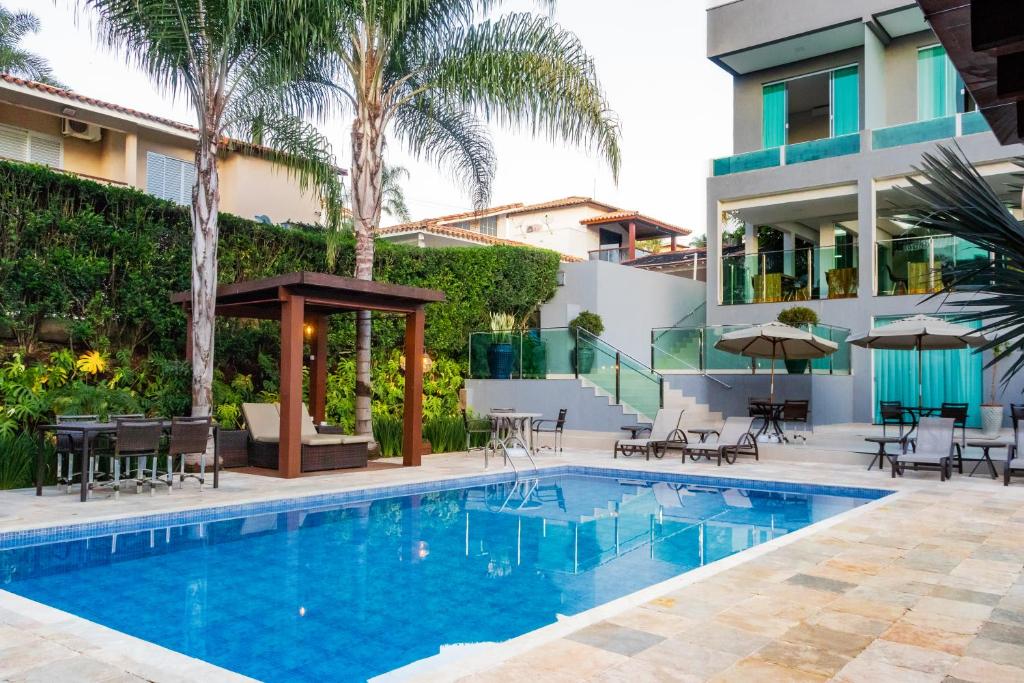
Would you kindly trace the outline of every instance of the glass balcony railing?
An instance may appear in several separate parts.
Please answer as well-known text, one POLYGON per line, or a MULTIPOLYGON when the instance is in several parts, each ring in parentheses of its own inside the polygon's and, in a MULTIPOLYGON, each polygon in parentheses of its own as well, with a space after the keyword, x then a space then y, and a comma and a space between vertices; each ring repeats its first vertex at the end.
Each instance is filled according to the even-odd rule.
MULTIPOLYGON (((774 167, 792 165, 822 159, 858 153, 862 151, 861 133, 856 133, 832 138, 827 138, 750 152, 714 159, 712 163, 712 175, 716 177, 774 167)), ((876 150, 992 131, 981 112, 974 111, 965 113, 871 130, 870 144, 871 150, 876 150)))
MULTIPOLYGON (((629 250, 628 247, 613 246, 609 247, 602 247, 596 250, 592 250, 588 252, 590 261, 597 260, 614 263, 622 263, 630 260, 629 250)), ((635 249, 635 258, 648 255, 650 252, 640 249, 635 249)))
MULTIPOLYGON (((759 372, 770 372, 770 361, 765 359, 752 359, 718 350, 714 346, 722 336, 729 332, 744 329, 749 325, 662 328, 652 330, 652 363, 655 370, 661 372, 665 371, 702 374, 750 372, 753 366, 759 372)), ((850 374, 850 346, 845 341, 850 335, 850 329, 827 325, 813 325, 810 331, 822 338, 837 342, 839 348, 833 355, 811 361, 811 374, 850 374)), ((785 372, 784 364, 776 361, 776 372, 785 372)))
POLYGON ((659 374, 600 339, 580 329, 576 342, 576 361, 577 376, 587 380, 612 397, 616 403, 626 404, 652 420, 662 404, 663 378, 659 374))
MULTIPOLYGON (((990 259, 990 253, 969 242, 949 235, 940 235, 879 240, 877 244, 877 295, 928 294, 938 292, 953 281, 955 271, 970 267, 974 264, 982 265, 990 259)), ((974 285, 981 287, 989 283, 987 279, 979 277, 977 282, 965 282, 967 286, 974 285)))
POLYGON ((858 289, 858 248, 856 242, 839 247, 812 247, 794 250, 763 252, 722 257, 722 305, 843 298, 856 297, 858 289))

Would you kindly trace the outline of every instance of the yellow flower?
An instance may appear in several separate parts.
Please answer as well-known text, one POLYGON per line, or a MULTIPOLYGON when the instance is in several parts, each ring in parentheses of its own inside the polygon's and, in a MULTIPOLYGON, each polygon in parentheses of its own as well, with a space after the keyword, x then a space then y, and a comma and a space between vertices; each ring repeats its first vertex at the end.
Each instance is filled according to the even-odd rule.
POLYGON ((107 361, 99 351, 90 351, 82 354, 77 360, 76 365, 77 369, 90 375, 96 375, 101 373, 106 369, 107 361))

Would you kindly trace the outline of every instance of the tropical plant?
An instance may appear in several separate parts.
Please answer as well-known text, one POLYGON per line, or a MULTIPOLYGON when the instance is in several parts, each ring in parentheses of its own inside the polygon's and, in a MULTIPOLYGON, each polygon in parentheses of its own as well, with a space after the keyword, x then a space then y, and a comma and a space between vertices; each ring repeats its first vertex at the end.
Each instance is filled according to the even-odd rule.
POLYGON ((376 414, 373 419, 373 435, 379 446, 381 457, 394 457, 402 455, 403 424, 400 418, 384 414, 376 414))
POLYGON ((516 328, 516 320, 514 315, 507 313, 490 313, 490 319, 491 339, 492 343, 510 343, 512 331, 516 328))
POLYGON ((691 248, 707 248, 707 234, 700 234, 691 238, 688 246, 691 248))
MULTIPOLYGON (((344 93, 354 115, 351 127, 351 178, 353 224, 356 237, 354 274, 357 278, 373 279, 375 230, 379 227, 383 198, 385 140, 388 129, 415 156, 446 167, 471 193, 475 207, 483 207, 489 200, 496 158, 485 125, 489 119, 599 151, 608 162, 616 178, 620 163, 619 130, 599 85, 594 64, 576 36, 558 26, 549 16, 513 12, 490 20, 483 17, 502 0, 455 0, 443 3, 418 0, 375 0, 371 2, 339 2, 345 11, 337 26, 337 85, 344 93)), ((369 311, 357 313, 356 353, 357 357, 356 432, 371 433, 371 321, 369 311)), ((553 9, 554 0, 544 2, 553 9)))
POLYGON ((193 338, 192 390, 193 414, 209 416, 213 403, 215 291, 218 282, 219 190, 218 154, 230 146, 241 146, 280 165, 297 178, 303 190, 314 188, 324 200, 326 220, 332 228, 340 217, 340 185, 327 140, 303 118, 323 111, 331 97, 321 57, 334 3, 324 0, 279 0, 259 3, 245 0, 78 0, 78 4, 96 13, 99 38, 150 74, 155 82, 174 97, 183 94, 195 112, 198 132, 195 154, 196 175, 190 212, 193 233, 191 274, 193 338))
POLYGON ((571 334, 574 339, 577 335, 580 328, 594 336, 600 336, 605 329, 602 318, 598 314, 585 310, 577 315, 568 325, 571 334))
POLYGON ((781 310, 777 317, 778 322, 795 327, 802 328, 806 326, 815 325, 819 324, 819 318, 816 312, 808 307, 800 306, 794 306, 781 310))
POLYGON ((26 36, 37 33, 41 27, 39 19, 29 12, 13 12, 0 6, 0 72, 60 87, 66 87, 55 79, 48 61, 44 58, 20 47, 20 43, 26 36))
POLYGON ((392 218, 404 222, 409 222, 411 218, 401 181, 409 179, 409 171, 405 167, 385 165, 382 177, 382 211, 392 218))
MULTIPOLYGON (((0 433, 0 490, 7 489, 23 488, 31 485, 33 480, 32 469, 37 451, 41 446, 38 440, 29 431, 19 433, 0 433)), ((48 450, 47 456, 52 447, 48 445, 42 445, 48 450)), ((51 473, 47 472, 45 478, 49 481, 51 473)), ((50 457, 45 457, 46 462, 50 461, 50 457)))
MULTIPOLYGON (((957 305, 965 307, 965 312, 954 317, 961 322, 980 322, 979 331, 988 336, 989 342, 975 352, 993 350, 992 358, 986 366, 992 366, 1024 349, 1024 262, 1024 225, 1016 219, 997 192, 970 163, 959 149, 942 146, 936 154, 926 153, 916 170, 920 177, 908 177, 909 188, 898 188, 900 205, 894 215, 902 223, 915 229, 933 230, 959 237, 993 254, 995 258, 967 261, 951 270, 942 290, 929 298, 965 292, 971 296, 955 298, 957 305), (984 282, 979 292, 978 282, 984 282)), ((1004 384, 1024 367, 1024 354, 1019 353, 1003 374, 1004 384)), ((1024 168, 1024 156, 1015 160, 1017 167, 1024 168)))

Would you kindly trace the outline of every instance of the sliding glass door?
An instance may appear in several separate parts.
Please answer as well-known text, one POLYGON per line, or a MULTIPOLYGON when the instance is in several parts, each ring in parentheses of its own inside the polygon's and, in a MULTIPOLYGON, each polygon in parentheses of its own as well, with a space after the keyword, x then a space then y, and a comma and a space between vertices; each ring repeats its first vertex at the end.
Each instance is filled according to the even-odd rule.
POLYGON ((763 90, 762 148, 766 149, 853 134, 860 130, 860 86, 858 65, 853 65, 835 69, 816 72, 780 82, 765 84, 763 90))
POLYGON ((763 148, 767 149, 786 145, 787 111, 786 83, 776 83, 763 86, 763 148))
POLYGON ((918 49, 918 76, 917 92, 918 100, 918 120, 926 120, 954 115, 962 107, 958 107, 959 78, 942 45, 918 49))
POLYGON ((831 71, 831 94, 832 118, 831 135, 835 137, 855 133, 860 130, 860 122, 859 73, 857 65, 831 71))

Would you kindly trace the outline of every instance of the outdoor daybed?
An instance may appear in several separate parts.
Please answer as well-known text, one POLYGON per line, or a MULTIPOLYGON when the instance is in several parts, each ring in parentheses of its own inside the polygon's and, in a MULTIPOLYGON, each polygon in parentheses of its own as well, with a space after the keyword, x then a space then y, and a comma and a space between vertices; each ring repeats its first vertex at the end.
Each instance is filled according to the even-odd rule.
MULTIPOLYGON (((324 426, 317 428, 303 403, 301 427, 301 471, 307 472, 367 466, 369 436, 355 436, 342 434, 340 428, 324 426)), ((277 404, 243 403, 242 411, 250 435, 249 448, 249 464, 254 467, 278 469, 280 416, 277 404)))

